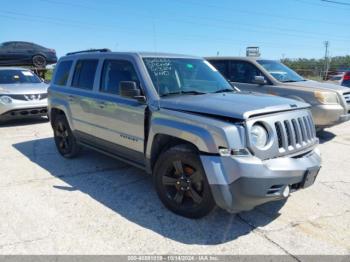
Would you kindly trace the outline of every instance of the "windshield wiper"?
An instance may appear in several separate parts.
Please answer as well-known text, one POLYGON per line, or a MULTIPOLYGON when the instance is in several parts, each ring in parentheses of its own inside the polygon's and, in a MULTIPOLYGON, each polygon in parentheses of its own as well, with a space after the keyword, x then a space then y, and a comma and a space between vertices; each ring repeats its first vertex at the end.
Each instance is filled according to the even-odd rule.
POLYGON ((190 91, 186 91, 172 92, 166 93, 160 96, 163 97, 173 95, 179 95, 183 94, 194 95, 200 95, 207 94, 207 93, 194 90, 190 91))
POLYGON ((294 82, 298 82, 307 81, 304 79, 300 79, 302 80, 288 80, 282 81, 283 83, 294 82))
POLYGON ((206 92, 196 91, 197 90, 194 90, 190 91, 183 91, 180 93, 186 94, 190 94, 197 95, 208 94, 206 92))
POLYGON ((216 93, 220 93, 231 92, 235 92, 235 90, 234 89, 226 88, 224 89, 223 89, 213 92, 216 93))

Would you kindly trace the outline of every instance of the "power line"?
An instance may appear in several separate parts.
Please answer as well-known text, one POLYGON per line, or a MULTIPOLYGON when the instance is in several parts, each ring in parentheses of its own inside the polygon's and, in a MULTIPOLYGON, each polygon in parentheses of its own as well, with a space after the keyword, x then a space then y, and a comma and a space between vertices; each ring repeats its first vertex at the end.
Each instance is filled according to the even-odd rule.
MULTIPOLYGON (((105 25, 91 24, 81 21, 63 19, 59 18, 38 16, 32 16, 27 14, 19 13, 11 11, 1 10, 0 13, 3 13, 2 17, 9 19, 17 19, 17 17, 28 19, 33 22, 46 22, 59 25, 68 25, 86 29, 90 29, 92 28, 97 29, 101 28, 109 31, 117 29, 120 31, 134 32, 138 32, 140 28, 134 28, 134 29, 111 25, 112 24, 105 25)), ((211 17, 210 20, 222 23, 224 25, 217 26, 213 24, 206 24, 195 22, 199 19, 204 19, 208 22, 209 17, 187 16, 190 18, 195 18, 195 21, 180 19, 169 18, 169 15, 165 22, 172 22, 190 24, 196 24, 202 26, 220 28, 224 29, 237 30, 237 27, 247 27, 251 26, 265 28, 269 30, 270 32, 260 30, 248 29, 243 29, 246 31, 273 34, 279 34, 285 36, 290 36, 305 37, 301 35, 286 33, 287 29, 257 25, 239 23, 229 20, 211 17), (284 33, 275 33, 270 30, 281 30, 284 33), (235 26, 228 26, 228 24, 235 24, 235 26)), ((243 42, 233 38, 217 38, 200 35, 195 35, 177 34, 172 33, 172 36, 176 37, 181 36, 181 37, 185 36, 189 39, 207 39, 212 42, 214 41, 223 43, 226 42, 232 45, 251 44, 263 44, 271 47, 282 48, 280 44, 257 41, 243 42)), ((148 19, 156 20, 163 24, 164 22, 161 18, 148 15, 140 12, 136 12, 148 19)), ((60 2, 53 0, 40 0, 52 4, 72 5, 70 3, 64 2, 60 2)), ((293 46, 302 46, 305 50, 308 45, 311 49, 320 48, 313 45, 309 45, 295 43, 293 46)), ((311 38, 308 32, 297 30, 288 30, 289 31, 299 32, 307 34, 307 39, 311 38)), ((95 7, 76 4, 76 6, 92 9, 95 7)), ((155 30, 141 30, 145 32, 151 33, 155 30)), ((158 32, 159 33, 163 33, 169 36, 169 32, 158 32)), ((342 41, 348 42, 348 39, 342 38, 342 41)), ((323 36, 313 37, 314 39, 318 39, 323 36)))
MULTIPOLYGON (((13 20, 17 20, 19 19, 42 24, 43 23, 49 23, 54 24, 65 27, 68 25, 71 27, 77 27, 83 29, 89 30, 93 29, 106 30, 109 32, 114 31, 116 32, 121 31, 133 33, 138 32, 137 29, 121 27, 119 25, 118 28, 111 26, 100 26, 96 25, 82 24, 72 23, 66 20, 64 22, 61 18, 57 20, 46 17, 44 17, 25 15, 24 17, 19 15, 6 15, 0 14, 0 17, 13 20)), ((266 46, 276 48, 278 49, 285 48, 278 44, 270 42, 254 41, 240 41, 236 39, 232 38, 219 38, 217 37, 213 38, 207 35, 185 34, 179 34, 171 33, 170 35, 168 31, 159 31, 156 33, 164 34, 170 38, 180 38, 178 37, 189 39, 198 39, 202 40, 206 39, 212 42, 216 42, 222 44, 224 43, 231 46, 235 46, 250 45, 254 42, 254 44, 261 44, 266 46)), ((313 50, 317 47, 313 45, 296 44, 293 46, 299 46, 305 49, 313 50)), ((143 33, 147 33, 150 34, 154 32, 151 30, 142 30, 143 33)))
MULTIPOLYGON (((269 33, 277 35, 296 37, 306 37, 309 39, 316 39, 320 40, 324 39, 324 36, 305 31, 298 30, 292 29, 287 29, 279 27, 266 26, 249 24, 245 23, 239 23, 229 20, 217 18, 210 18, 210 21, 214 21, 217 25, 212 23, 208 24, 208 23, 205 24, 197 22, 198 19, 202 19, 208 22, 208 17, 188 16, 190 18, 194 18, 196 21, 185 19, 176 19, 167 17, 166 21, 169 22, 188 24, 192 25, 195 24, 199 26, 219 28, 225 30, 236 30, 243 27, 243 30, 251 32, 260 33, 269 33), (235 26, 230 26, 231 23, 235 26), (257 29, 262 27, 262 30, 257 29), (253 26, 253 29, 249 28, 253 26)), ((157 20, 163 23, 162 19, 144 13, 138 12, 141 16, 142 14, 145 19, 157 20)), ((10 11, 4 10, 0 12, 0 13, 18 15, 30 17, 31 16, 26 14, 10 11)), ((348 42, 348 38, 334 36, 330 38, 334 42, 340 41, 344 42, 348 42)), ((64 22, 68 21, 67 19, 63 19, 51 17, 39 17, 41 18, 57 20, 64 22)), ((56 3, 68 5, 70 4, 63 2, 59 2, 51 0, 40 0, 50 3, 56 3)), ((86 25, 86 22, 70 20, 72 23, 86 25)), ((97 24, 90 24, 90 26, 95 27, 97 24)), ((89 8, 91 7, 83 6, 89 8)), ((34 16, 37 18, 39 16, 34 16)), ((329 34, 327 36, 329 39, 329 34)), ((110 25, 107 27, 111 27, 110 25)))
MULTIPOLYGON (((319 2, 323 0, 313 0, 315 1, 309 0, 313 2, 309 2, 308 0, 293 0, 291 1, 296 1, 304 4, 320 7, 327 8, 327 9, 331 8, 339 10, 339 7, 335 5, 328 5, 330 4, 326 2, 322 3, 319 2), (315 2, 316 1, 318 2, 315 2)), ((347 8, 346 10, 348 10, 347 8)))
POLYGON ((218 9, 225 12, 231 12, 229 13, 235 12, 251 14, 258 16, 281 19, 284 20, 292 20, 308 22, 320 23, 337 25, 340 26, 349 26, 347 25, 332 22, 325 20, 320 20, 304 18, 296 17, 290 17, 282 15, 279 15, 262 12, 247 10, 242 9, 238 8, 228 8, 221 5, 215 4, 204 4, 203 1, 199 2, 191 2, 187 0, 177 0, 175 1, 181 2, 186 5, 188 4, 192 5, 201 6, 206 6, 217 10, 218 9))
POLYGON ((350 3, 343 2, 330 0, 322 0, 320 1, 325 2, 339 5, 350 6, 350 3))
MULTIPOLYGON (((237 27, 248 27, 249 29, 244 29, 246 31, 261 33, 270 33, 277 34, 285 36, 298 37, 304 37, 316 39, 323 40, 325 36, 311 32, 293 29, 289 29, 278 27, 270 26, 265 26, 254 24, 250 24, 244 23, 213 17, 187 16, 189 18, 193 18, 196 20, 175 19, 171 17, 174 14, 172 13, 166 18, 167 22, 173 22, 187 24, 195 24, 201 26, 209 27, 213 27, 217 28, 217 26, 212 23, 208 24, 198 23, 197 20, 200 19, 207 21, 209 18, 211 22, 216 22, 219 26, 220 29, 224 29, 237 30, 237 27), (261 28, 264 30, 257 30, 257 28, 261 28), (232 24, 235 26, 228 26, 232 24), (249 28, 252 27, 253 29, 249 28)), ((83 5, 79 3, 64 2, 55 0, 39 0, 41 1, 53 4, 58 4, 68 6, 75 5, 79 7, 83 7, 87 9, 95 9, 95 7, 87 5, 83 5)), ((330 37, 328 33, 326 36, 334 42, 340 41, 344 42, 348 42, 348 38, 344 38, 343 36, 336 36, 330 37)), ((163 22, 162 20, 158 18, 153 16, 149 16, 148 14, 140 12, 135 12, 141 15, 146 19, 157 20, 163 22)), ((196 4, 186 1, 186 3, 179 3, 184 4, 190 3, 191 4, 196 4)))

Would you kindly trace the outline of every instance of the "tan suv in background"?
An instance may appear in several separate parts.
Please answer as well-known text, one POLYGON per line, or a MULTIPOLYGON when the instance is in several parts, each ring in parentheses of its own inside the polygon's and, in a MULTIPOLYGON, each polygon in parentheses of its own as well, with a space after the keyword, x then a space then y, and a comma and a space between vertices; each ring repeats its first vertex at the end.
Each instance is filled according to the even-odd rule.
POLYGON ((291 69, 278 61, 262 59, 257 57, 207 57, 206 59, 219 70, 229 82, 243 91, 248 91, 264 93, 290 98, 311 104, 311 109, 317 129, 320 130, 346 121, 350 119, 350 89, 338 85, 308 80, 303 78, 291 69))

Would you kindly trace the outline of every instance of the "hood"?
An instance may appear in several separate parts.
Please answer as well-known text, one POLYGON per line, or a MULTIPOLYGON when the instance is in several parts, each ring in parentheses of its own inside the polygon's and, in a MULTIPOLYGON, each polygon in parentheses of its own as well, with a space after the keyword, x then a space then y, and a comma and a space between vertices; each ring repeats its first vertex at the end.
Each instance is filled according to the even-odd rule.
POLYGON ((331 83, 319 82, 311 80, 308 80, 300 82, 283 83, 283 85, 295 86, 303 88, 312 89, 322 90, 329 91, 337 91, 342 93, 344 92, 348 92, 350 91, 349 88, 344 87, 336 84, 331 83))
POLYGON ((271 113, 275 112, 291 110, 299 108, 306 108, 310 106, 308 104, 293 100, 275 96, 265 95, 254 93, 238 92, 240 93, 205 94, 203 95, 185 95, 168 97, 160 99, 160 104, 161 108, 180 111, 185 111, 213 115, 228 117, 244 120, 254 115, 271 113))
POLYGON ((48 85, 49 84, 43 83, 27 83, 23 84, 0 84, 0 94, 36 94, 47 93, 48 85))

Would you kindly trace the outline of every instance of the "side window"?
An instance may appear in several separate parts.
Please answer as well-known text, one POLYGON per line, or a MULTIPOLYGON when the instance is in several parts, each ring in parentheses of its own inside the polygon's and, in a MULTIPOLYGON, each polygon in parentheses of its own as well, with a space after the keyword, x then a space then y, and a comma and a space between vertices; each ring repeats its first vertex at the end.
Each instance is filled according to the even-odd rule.
POLYGON ((261 71, 252 64, 248 62, 240 61, 231 61, 229 76, 230 81, 234 82, 247 83, 253 83, 253 81, 255 76, 262 76, 262 75, 261 71))
POLYGON ((119 94, 119 83, 122 81, 135 81, 139 86, 139 81, 135 70, 131 62, 123 60, 105 60, 103 67, 100 90, 101 92, 113 94, 119 94))
POLYGON ((69 75, 70 70, 72 65, 72 61, 64 61, 59 63, 56 74, 55 73, 54 83, 55 85, 66 86, 69 75))
POLYGON ((11 42, 7 42, 0 45, 2 46, 0 47, 8 49, 12 48, 12 44, 13 45, 11 42))
POLYGON ((94 81, 97 67, 98 63, 98 60, 93 60, 88 59, 90 60, 81 60, 77 61, 75 68, 73 77, 72 86, 75 87, 88 90, 92 90, 93 88, 94 81))
POLYGON ((228 78, 228 61, 222 60, 211 60, 213 61, 208 61, 226 78, 228 78))
POLYGON ((17 43, 16 46, 17 49, 33 49, 33 48, 30 44, 26 43, 17 43))
POLYGON ((15 49, 17 44, 14 42, 10 43, 8 43, 6 47, 10 49, 15 49))

